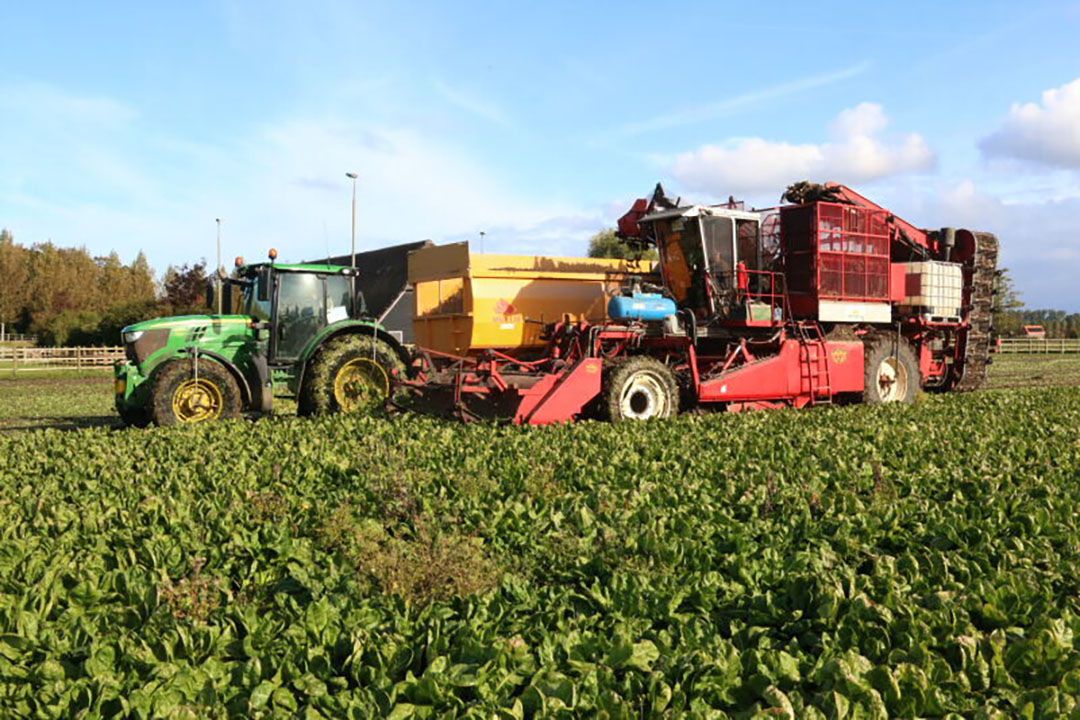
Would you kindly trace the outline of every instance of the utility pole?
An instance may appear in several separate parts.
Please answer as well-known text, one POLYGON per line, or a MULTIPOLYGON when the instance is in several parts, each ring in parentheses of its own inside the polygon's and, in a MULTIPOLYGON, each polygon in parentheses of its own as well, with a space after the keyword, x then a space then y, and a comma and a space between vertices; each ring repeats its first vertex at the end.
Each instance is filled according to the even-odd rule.
POLYGON ((222 315, 222 297, 223 285, 221 275, 222 270, 221 251, 221 218, 215 218, 217 229, 217 261, 215 271, 215 276, 217 288, 216 297, 216 314, 222 315))
POLYGON ((350 266, 353 270, 353 274, 350 274, 352 303, 354 307, 352 311, 353 313, 357 312, 355 308, 356 302, 356 277, 355 273, 356 259, 356 189, 357 173, 353 172, 346 172, 346 177, 352 180, 351 222, 351 243, 350 266))
POLYGON ((347 172, 346 177, 352 179, 351 227, 351 251, 350 266, 355 268, 356 258, 355 260, 356 252, 356 182, 358 175, 354 172, 347 172))
POLYGON ((484 230, 479 231, 480 247, 480 253, 484 253, 484 240, 486 233, 484 230))

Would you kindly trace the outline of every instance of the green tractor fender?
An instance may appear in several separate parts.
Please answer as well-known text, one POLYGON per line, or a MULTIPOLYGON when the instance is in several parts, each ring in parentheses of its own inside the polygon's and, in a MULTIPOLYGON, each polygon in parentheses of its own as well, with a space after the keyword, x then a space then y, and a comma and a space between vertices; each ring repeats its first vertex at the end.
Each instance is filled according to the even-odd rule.
POLYGON ((293 390, 297 395, 301 392, 306 374, 314 358, 322 347, 334 339, 347 335, 359 335, 374 336, 388 345, 399 357, 403 365, 408 367, 411 358, 405 347, 384 328, 372 321, 356 320, 345 320, 326 327, 314 336, 304 348, 297 363, 298 369, 295 375, 295 386, 293 390))

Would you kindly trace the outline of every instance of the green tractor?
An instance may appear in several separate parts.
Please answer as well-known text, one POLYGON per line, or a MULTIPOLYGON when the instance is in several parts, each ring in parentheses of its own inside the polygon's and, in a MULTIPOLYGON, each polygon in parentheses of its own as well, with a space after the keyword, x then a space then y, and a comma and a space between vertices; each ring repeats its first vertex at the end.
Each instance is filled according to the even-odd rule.
POLYGON ((287 393, 296 399, 299 415, 365 411, 383 403, 390 393, 392 373, 405 371, 407 352, 394 336, 366 312, 362 293, 356 291, 357 269, 327 264, 276 264, 272 262, 246 265, 239 261, 233 277, 223 280, 221 315, 194 315, 159 318, 132 324, 121 331, 127 359, 115 366, 115 393, 117 410, 125 424, 142 426, 153 423, 161 426, 271 413, 275 394, 287 393))

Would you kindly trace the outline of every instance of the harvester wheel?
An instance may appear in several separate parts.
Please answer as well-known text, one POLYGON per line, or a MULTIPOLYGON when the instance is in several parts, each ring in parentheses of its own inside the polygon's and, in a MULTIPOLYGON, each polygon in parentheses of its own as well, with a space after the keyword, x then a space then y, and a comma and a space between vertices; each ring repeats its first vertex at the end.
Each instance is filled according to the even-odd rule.
POLYGON ((919 364, 914 352, 907 340, 883 336, 879 336, 867 342, 865 349, 864 403, 877 404, 898 402, 905 403, 913 403, 919 390, 921 383, 919 364))
POLYGON ((650 357, 636 357, 613 364, 605 374, 602 398, 602 409, 605 416, 613 422, 671 417, 678 412, 679 390, 674 374, 666 365, 650 357))
POLYGON ((155 424, 161 426, 206 422, 219 419, 237 418, 240 414, 242 402, 239 387, 227 369, 214 360, 199 360, 179 359, 170 361, 156 372, 150 398, 150 416, 155 424))
POLYGON ((298 413, 303 416, 341 412, 366 412, 381 406, 389 397, 392 386, 392 372, 404 373, 405 368, 398 355, 385 341, 367 335, 357 334, 334 339, 321 349, 311 365, 298 400, 298 413))

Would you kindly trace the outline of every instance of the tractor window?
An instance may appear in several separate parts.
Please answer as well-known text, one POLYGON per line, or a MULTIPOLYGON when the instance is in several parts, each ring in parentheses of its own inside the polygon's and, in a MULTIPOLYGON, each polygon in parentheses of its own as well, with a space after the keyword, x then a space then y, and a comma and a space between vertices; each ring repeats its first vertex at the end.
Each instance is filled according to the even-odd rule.
POLYGON ((289 359, 298 357, 306 344, 326 323, 326 304, 323 278, 314 274, 285 272, 279 274, 280 280, 277 311, 277 349, 275 354, 277 358, 289 359))
POLYGON ((253 278, 243 286, 242 313, 261 321, 268 321, 271 317, 271 303, 269 299, 270 293, 264 293, 265 300, 259 300, 259 284, 268 281, 265 273, 253 278))
POLYGON ((338 275, 326 277, 326 315, 327 323, 332 323, 347 319, 352 316, 351 289, 351 281, 349 277, 338 275))

